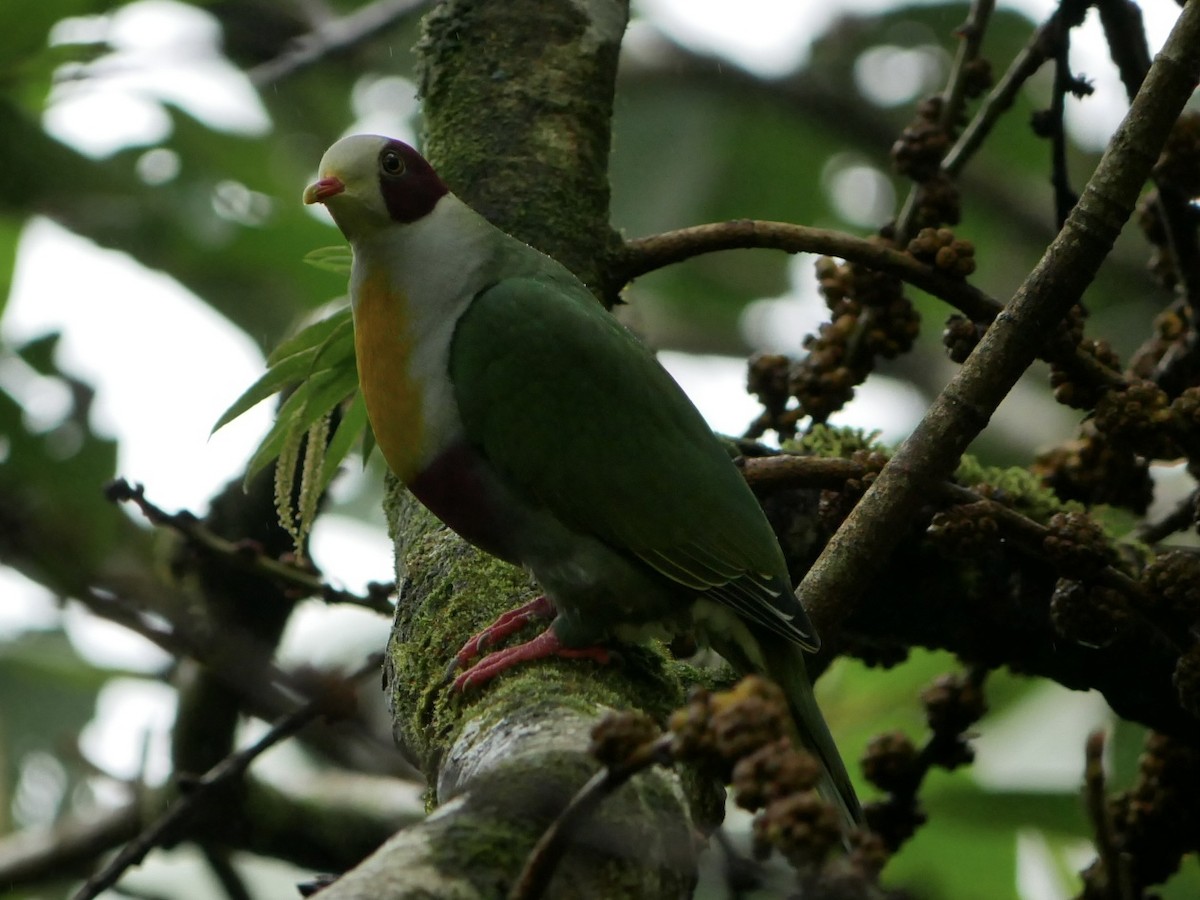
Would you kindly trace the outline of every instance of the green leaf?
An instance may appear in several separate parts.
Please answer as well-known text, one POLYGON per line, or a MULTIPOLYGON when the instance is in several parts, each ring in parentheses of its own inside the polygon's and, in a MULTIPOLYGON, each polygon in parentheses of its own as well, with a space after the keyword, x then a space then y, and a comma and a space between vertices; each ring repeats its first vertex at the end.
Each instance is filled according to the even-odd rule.
POLYGON ((272 366, 287 358, 311 349, 319 350, 329 342, 351 328, 351 310, 348 306, 302 329, 294 336, 283 341, 270 353, 267 359, 268 366, 272 366))
POLYGON ((365 435, 369 431, 364 396, 358 391, 344 412, 336 430, 326 449, 324 464, 321 475, 319 487, 320 493, 325 490, 337 472, 341 462, 349 453, 357 439, 362 435, 365 442, 365 435))
POLYGON ((348 397, 357 388, 357 371, 352 367, 342 366, 321 371, 303 381, 281 407, 276 417, 276 421, 249 463, 245 479, 247 483, 279 454, 289 433, 306 431, 314 422, 348 397))
POLYGON ((371 457, 377 445, 373 429, 368 419, 365 427, 361 447, 361 453, 363 469, 365 470, 371 457))
POLYGON ((305 262, 319 269, 343 275, 349 275, 352 266, 353 256, 351 249, 345 245, 334 245, 315 249, 306 254, 304 258, 305 262))
POLYGON ((212 428, 213 433, 240 416, 258 403, 294 383, 332 369, 355 369, 353 335, 349 319, 349 310, 335 314, 305 329, 277 349, 268 360, 268 370, 225 411, 212 428))
POLYGON ((0 217, 0 316, 3 315, 10 293, 18 244, 24 222, 21 218, 6 215, 0 217))

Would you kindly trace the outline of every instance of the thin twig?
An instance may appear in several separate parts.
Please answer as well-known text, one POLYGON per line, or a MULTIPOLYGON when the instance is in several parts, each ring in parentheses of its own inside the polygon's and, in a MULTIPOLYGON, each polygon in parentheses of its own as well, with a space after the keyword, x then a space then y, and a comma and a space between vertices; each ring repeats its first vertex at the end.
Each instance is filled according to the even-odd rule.
MULTIPOLYGON (((1174 267, 1176 279, 1176 310, 1188 309, 1189 334, 1177 340, 1150 377, 1173 397, 1193 382, 1200 348, 1196 330, 1200 322, 1200 219, 1190 201, 1171 181, 1156 176, 1157 197, 1154 201, 1174 267)), ((1097 5, 1112 59, 1117 66, 1128 96, 1132 99, 1140 86, 1150 65, 1150 55, 1140 9, 1128 0, 1101 0, 1097 5)), ((1156 335, 1151 341, 1156 342, 1161 339, 1156 335)))
POLYGON ((1092 825, 1099 860, 1104 872, 1103 879, 1106 896, 1118 898, 1119 851, 1116 846, 1109 810, 1103 761, 1105 742, 1104 732, 1098 729, 1090 733, 1085 744, 1084 796, 1087 813, 1092 825))
POLYGON ((966 89, 972 63, 979 57, 984 36, 995 5, 994 0, 974 0, 966 21, 957 32, 961 40, 946 86, 943 91, 940 123, 949 133, 956 127, 966 98, 966 89))
POLYGON ((347 51, 369 40, 427 4, 430 0, 378 0, 346 16, 326 22, 308 34, 294 39, 280 55, 249 70, 248 76, 252 84, 260 89, 283 80, 309 68, 330 56, 347 51))
POLYGON ((72 813, 57 820, 50 827, 7 834, 0 841, 0 882, 7 891, 15 891, 24 886, 62 876, 66 872, 84 871, 97 858, 138 834, 141 810, 136 798, 125 798, 118 806, 92 810, 86 814, 72 813))
MULTIPOLYGON (((90 878, 73 896, 73 900, 91 900, 116 883, 127 869, 140 863, 153 848, 176 833, 218 788, 241 777, 257 757, 286 738, 295 734, 319 716, 337 713, 331 706, 329 695, 320 695, 279 719, 260 740, 245 749, 229 755, 192 784, 188 792, 178 797, 159 818, 128 844, 98 873, 90 878)), ((368 674, 377 673, 382 662, 382 654, 374 654, 346 681, 355 681, 368 674)))
POLYGON ((250 542, 232 542, 213 532, 195 515, 186 511, 170 514, 146 499, 143 484, 131 485, 126 479, 116 479, 105 488, 106 495, 112 502, 133 502, 152 525, 171 528, 199 547, 223 557, 239 567, 273 579, 287 586, 301 590, 305 595, 317 596, 327 603, 347 603, 390 615, 394 610, 387 598, 395 589, 394 583, 371 583, 365 596, 335 588, 322 580, 312 571, 265 555, 258 546, 250 542))
POLYGON ((603 801, 640 772, 656 764, 668 764, 671 760, 670 749, 675 738, 673 734, 667 733, 637 748, 621 765, 606 767, 593 775, 576 794, 566 807, 544 832, 527 858, 524 866, 508 895, 508 900, 538 900, 543 897, 555 870, 565 851, 566 845, 603 801))
MULTIPOLYGON (((833 256, 893 275, 943 301, 978 323, 987 324, 994 320, 1003 308, 1001 303, 964 280, 945 275, 910 254, 879 243, 842 232, 774 221, 740 219, 687 227, 627 241, 610 262, 610 273, 616 285, 620 286, 646 273, 707 253, 735 249, 774 249, 793 254, 801 252, 833 256)), ((1080 352, 1078 347, 1061 348, 1046 346, 1044 358, 1063 367, 1077 380, 1114 388, 1124 385, 1120 374, 1103 365, 1094 355, 1080 352)))
MULTIPOLYGON (((994 0, 974 0, 966 21, 957 31, 960 41, 955 59, 941 96, 942 102, 938 121, 942 130, 950 137, 954 134, 965 104, 967 84, 972 63, 979 57, 980 49, 994 6, 994 0)), ((895 223, 894 232, 898 243, 903 246, 907 243, 921 192, 921 185, 912 185, 895 223)))
MULTIPOLYGON (((885 841, 892 855, 927 821, 918 802, 918 795, 929 773, 936 767, 950 769, 970 762, 972 758, 968 742, 972 735, 969 731, 978 719, 936 718, 929 716, 928 690, 921 692, 930 733, 916 754, 903 780, 896 779, 883 799, 873 801, 866 806, 867 825, 885 841)), ((985 666, 975 665, 955 684, 961 698, 962 691, 973 690, 981 696, 989 671, 985 666)), ((976 708, 980 716, 987 709, 981 701, 976 708)), ((932 687, 944 682, 944 675, 932 687)))
POLYGON ((1096 6, 1112 59, 1117 68, 1130 100, 1135 96, 1151 64, 1151 58, 1140 8, 1133 0, 1097 0, 1096 6))
POLYGON ((1049 58, 1047 36, 1053 30, 1062 14, 1061 6, 1031 37, 1026 45, 1013 61, 1004 75, 984 100, 973 118, 943 159, 941 166, 943 172, 952 177, 957 176, 983 143, 1003 114, 1011 108, 1022 87, 1041 67, 1049 58))
POLYGON ((1069 61, 1070 41, 1070 28, 1063 26, 1058 34, 1054 54, 1055 68, 1050 111, 1041 119, 1044 131, 1051 140, 1051 182, 1054 193, 1056 227, 1061 229, 1078 198, 1070 186, 1067 159, 1067 139, 1065 125, 1066 98, 1074 80, 1071 74, 1069 61))
POLYGON ((200 847, 209 867, 220 884, 228 900, 255 900, 241 875, 233 864, 228 849, 218 847, 205 843, 200 847))

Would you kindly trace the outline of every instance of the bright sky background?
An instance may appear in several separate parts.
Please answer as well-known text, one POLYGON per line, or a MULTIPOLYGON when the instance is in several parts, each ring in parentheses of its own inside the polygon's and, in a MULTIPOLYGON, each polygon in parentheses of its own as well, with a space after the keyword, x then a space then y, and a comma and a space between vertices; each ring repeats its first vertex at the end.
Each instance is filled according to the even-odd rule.
MULTIPOLYGON (((170 278, 144 269, 121 253, 100 249, 44 220, 31 222, 22 239, 13 294, 1 325, 8 340, 18 342, 55 329, 64 332, 60 363, 98 388, 95 417, 100 428, 120 438, 120 474, 146 484, 149 497, 168 509, 189 508, 199 513, 216 488, 239 470, 267 424, 266 407, 210 439, 207 431, 224 407, 262 371, 262 357, 249 340, 170 278), (131 321, 142 334, 187 334, 187 341, 140 341, 137 354, 113 351, 127 343, 131 321), (95 285, 104 285, 104 305, 87 301, 95 285), (204 370, 202 386, 189 373, 204 370)), ((171 0, 142 0, 115 11, 107 34, 119 52, 101 89, 86 83, 63 84, 46 116, 46 126, 56 137, 100 157, 126 145, 157 141, 170 125, 159 101, 175 101, 214 127, 253 134, 269 129, 267 115, 244 76, 219 58, 217 25, 205 13, 171 0)), ((696 48, 724 53, 748 68, 770 75, 785 71, 808 54, 807 36, 821 31, 834 15, 849 10, 866 12, 886 4, 877 0, 807 3, 794 0, 739 0, 732 16, 728 0, 641 0, 640 6, 665 32, 696 48)), ((321 520, 313 554, 334 580, 360 590, 365 581, 389 577, 392 552, 380 522, 365 524, 334 516, 321 520)), ((718 431, 739 432, 758 410, 744 391, 744 361, 664 354, 664 359, 718 431)), ((1082 117, 1074 107, 1068 124, 1079 134, 1103 141, 1124 112, 1121 91, 1095 20, 1073 42, 1074 64, 1096 81, 1098 89, 1082 117)), ((748 335, 784 332, 791 347, 824 313, 809 276, 811 260, 800 261, 795 292, 756 308, 747 321, 748 335)), ((906 389, 874 378, 841 422, 867 425, 886 415, 888 438, 900 438, 923 411, 906 389)), ((161 659, 140 641, 84 615, 69 616, 71 638, 92 657, 124 666, 153 666, 161 659)), ((412 86, 401 79, 385 79, 354 97, 359 130, 395 130, 412 103, 412 86)), ((0 631, 46 624, 57 615, 40 591, 0 568, 0 631)), ((108 747, 105 763, 120 772, 136 761, 142 726, 167 722, 161 704, 150 704, 138 722, 121 717, 89 743, 108 747), (119 730, 129 737, 120 750, 112 750, 119 730)), ((67 399, 45 382, 24 380, 22 389, 33 417, 51 424, 65 411, 67 399)), ((1161 44, 1179 10, 1174 0, 1148 0, 1141 4, 1155 49, 1161 44)), ((344 613, 351 644, 382 642, 387 622, 344 613)), ((325 610, 297 620, 291 639, 301 643, 314 629, 326 633, 325 610)), ((81 37, 102 25, 86 18, 61 27, 58 40, 81 37)), ((1040 19, 1056 5, 1055 0, 1015 0, 1009 3, 1040 19)), ((147 161, 170 169, 172 159, 160 156, 147 161)), ((904 94, 902 78, 894 102, 909 102, 904 94)), ((338 490, 353 491, 352 477, 338 490)))

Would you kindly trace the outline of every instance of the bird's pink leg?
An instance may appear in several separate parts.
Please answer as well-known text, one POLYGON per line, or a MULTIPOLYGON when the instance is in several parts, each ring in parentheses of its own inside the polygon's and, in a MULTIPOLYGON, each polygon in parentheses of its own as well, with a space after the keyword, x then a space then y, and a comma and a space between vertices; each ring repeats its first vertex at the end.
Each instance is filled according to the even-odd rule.
POLYGON ((557 613, 551 601, 543 595, 517 608, 504 613, 490 625, 469 639, 457 653, 451 666, 451 670, 467 663, 481 654, 488 647, 520 630, 527 624, 538 619, 552 619, 557 613))
MULTIPOLYGON (((453 685, 454 691, 462 691, 469 687, 477 686, 493 678, 517 663, 552 657, 591 659, 601 664, 607 664, 611 658, 610 652, 602 647, 573 648, 562 645, 551 626, 535 638, 525 643, 490 654, 483 660, 456 678, 453 685)), ((517 629, 513 627, 508 633, 517 629)))

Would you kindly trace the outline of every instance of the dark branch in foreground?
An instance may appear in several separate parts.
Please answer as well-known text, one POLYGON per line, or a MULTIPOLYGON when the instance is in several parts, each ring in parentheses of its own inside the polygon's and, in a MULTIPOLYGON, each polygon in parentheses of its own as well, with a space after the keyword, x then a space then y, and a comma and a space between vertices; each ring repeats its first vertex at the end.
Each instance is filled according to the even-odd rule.
POLYGON ((258 546, 247 542, 232 542, 216 534, 194 515, 187 511, 171 514, 150 502, 145 496, 144 485, 132 485, 124 479, 117 479, 106 486, 106 496, 114 502, 133 502, 152 525, 170 528, 204 549, 222 556, 244 568, 273 579, 304 594, 320 597, 325 603, 348 603, 390 615, 394 609, 387 598, 395 589, 395 583, 371 582, 366 596, 335 588, 320 579, 313 571, 264 555, 258 546))
POLYGON ((543 834, 527 858, 524 866, 508 895, 509 900, 537 900, 544 896, 558 862, 571 840, 603 801, 637 774, 652 765, 670 763, 673 735, 669 733, 640 747, 622 764, 608 766, 598 772, 577 792, 568 805, 543 834))
MULTIPOLYGON (((116 883, 128 868, 141 862, 154 847, 174 836, 176 832, 201 806, 216 788, 241 777, 257 757, 281 741, 295 734, 317 717, 342 714, 335 703, 343 697, 339 694, 336 699, 326 695, 316 697, 277 721, 261 739, 251 746, 229 756, 200 778, 189 785, 187 792, 174 801, 163 815, 118 853, 103 870, 88 880, 74 896, 72 900, 91 900, 116 883)), ((383 655, 374 653, 360 669, 348 676, 348 682, 379 671, 383 655)))
POLYGON ((263 88, 312 67, 331 55, 347 51, 370 40, 399 21, 427 4, 428 0, 378 0, 343 17, 326 22, 309 34, 296 39, 278 57, 255 67, 247 73, 254 87, 263 88))

